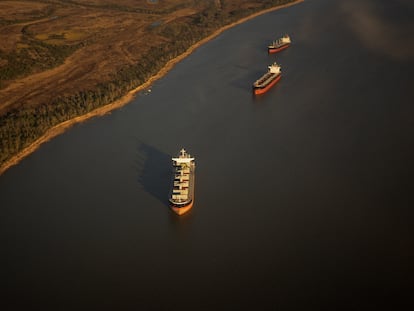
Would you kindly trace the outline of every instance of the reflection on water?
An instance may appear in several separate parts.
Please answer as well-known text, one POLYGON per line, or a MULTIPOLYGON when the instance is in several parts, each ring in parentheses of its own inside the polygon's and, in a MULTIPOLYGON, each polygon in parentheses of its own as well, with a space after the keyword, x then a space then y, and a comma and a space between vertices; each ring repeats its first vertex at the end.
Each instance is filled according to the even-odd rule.
MULTIPOLYGON (((363 41, 371 32, 377 40, 377 33, 369 28, 359 35, 351 25, 363 24, 365 17, 380 25, 397 27, 402 39, 410 35, 407 16, 409 1, 375 0, 375 7, 359 1, 309 0, 285 10, 270 13, 229 30, 197 50, 152 86, 150 96, 139 95, 132 103, 108 115, 85 122, 51 141, 0 177, 0 242, 3 247, 0 261, 3 289, 11 310, 225 310, 379 310, 389 299, 389 310, 397 310, 411 272, 414 247, 412 196, 410 192, 414 175, 413 126, 412 64, 407 57, 393 57, 363 41), (168 208, 168 199, 172 178, 171 159, 183 146, 198 158, 194 208, 180 218, 168 208), (263 96, 252 96, 252 84, 275 59, 282 66, 283 78, 263 96), (275 55, 267 55, 266 46, 278 33, 291 35, 293 42, 290 48, 275 55)), ((385 45, 395 43, 409 54, 411 42, 382 38, 385 45)), ((393 28, 386 31, 388 35, 396 32, 393 28)))
POLYGON ((378 52, 396 60, 409 61, 414 61, 414 45, 412 42, 412 35, 407 32, 401 30, 403 29, 414 29, 413 15, 414 11, 414 5, 412 1, 395 1, 394 7, 387 7, 379 5, 373 0, 363 2, 355 0, 349 0, 341 3, 341 10, 348 16, 347 25, 356 35, 363 45, 372 50, 378 52))

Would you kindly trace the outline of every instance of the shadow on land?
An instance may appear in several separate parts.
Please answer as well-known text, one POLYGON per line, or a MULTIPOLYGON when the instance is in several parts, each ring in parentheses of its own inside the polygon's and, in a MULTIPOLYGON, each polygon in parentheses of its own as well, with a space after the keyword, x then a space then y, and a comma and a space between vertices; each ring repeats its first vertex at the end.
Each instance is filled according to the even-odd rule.
POLYGON ((142 186, 145 191, 160 201, 164 206, 168 207, 168 200, 171 184, 172 177, 171 160, 171 155, 167 154, 156 148, 143 142, 139 142, 137 149, 136 165, 137 171, 137 181, 142 186))

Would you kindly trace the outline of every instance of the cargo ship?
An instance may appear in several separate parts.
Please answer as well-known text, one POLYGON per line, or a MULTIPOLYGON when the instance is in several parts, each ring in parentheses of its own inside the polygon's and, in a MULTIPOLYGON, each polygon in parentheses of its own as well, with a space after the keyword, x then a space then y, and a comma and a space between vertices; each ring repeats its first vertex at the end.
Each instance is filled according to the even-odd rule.
POLYGON ((253 83, 253 91, 256 95, 265 93, 280 80, 281 76, 281 68, 275 61, 272 65, 268 66, 268 72, 266 73, 259 79, 253 83))
POLYGON ((173 167, 173 183, 169 200, 170 206, 171 208, 176 214, 181 215, 185 213, 191 209, 193 205, 194 201, 195 173, 195 158, 190 156, 183 147, 183 149, 181 149, 178 157, 172 157, 173 167))
POLYGON ((291 43, 291 40, 289 36, 287 35, 284 36, 274 41, 269 45, 268 46, 268 53, 276 53, 289 47, 291 43))

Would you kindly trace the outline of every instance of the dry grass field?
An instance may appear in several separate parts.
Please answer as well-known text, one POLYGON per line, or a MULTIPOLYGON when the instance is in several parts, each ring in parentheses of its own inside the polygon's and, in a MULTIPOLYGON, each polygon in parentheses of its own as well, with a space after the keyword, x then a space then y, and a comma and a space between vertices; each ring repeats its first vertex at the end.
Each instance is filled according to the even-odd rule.
POLYGON ((0 89, 0 114, 22 105, 33 105, 50 102, 55 96, 68 94, 81 89, 92 89, 99 81, 104 81, 125 65, 138 62, 143 55, 150 52, 152 48, 163 43, 167 38, 157 35, 147 30, 158 24, 169 23, 177 19, 192 15, 201 10, 208 1, 175 0, 155 1, 153 4, 145 0, 80 0, 76 1, 0 1, 0 69, 14 70, 7 56, 13 54, 30 64, 10 79, 2 79, 0 89), (49 45, 67 48, 76 47, 62 62, 54 61, 55 55, 46 48, 39 52, 38 44, 42 48, 49 45), (43 65, 47 59, 52 59, 51 65, 43 65))
POLYGON ((286 0, 52 0, 22 1, 0 0, 0 173, 34 150, 44 141, 53 137, 75 122, 111 109, 125 102, 138 87, 143 87, 167 71, 179 59, 191 52, 191 48, 207 40, 209 36, 256 13, 285 4, 302 1, 286 0))

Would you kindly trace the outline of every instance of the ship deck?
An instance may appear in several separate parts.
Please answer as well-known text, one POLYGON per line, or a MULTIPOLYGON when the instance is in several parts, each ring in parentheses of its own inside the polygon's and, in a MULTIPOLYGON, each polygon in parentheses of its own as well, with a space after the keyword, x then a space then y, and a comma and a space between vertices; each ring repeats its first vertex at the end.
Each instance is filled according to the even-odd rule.
POLYGON ((252 85, 255 87, 264 87, 274 80, 280 73, 272 73, 268 72, 264 75, 252 85))
POLYGON ((188 164, 183 164, 174 166, 174 176, 172 188, 169 201, 172 205, 177 206, 182 206, 188 204, 193 200, 194 192, 194 170, 195 166, 193 162, 188 164))

